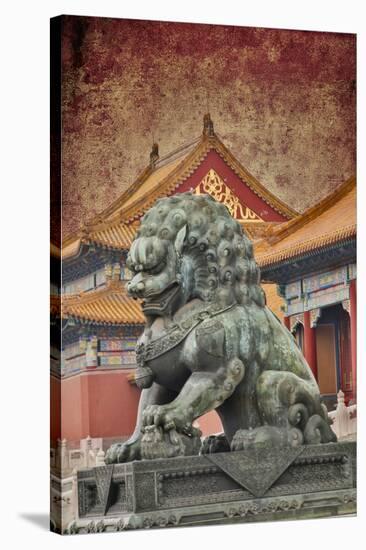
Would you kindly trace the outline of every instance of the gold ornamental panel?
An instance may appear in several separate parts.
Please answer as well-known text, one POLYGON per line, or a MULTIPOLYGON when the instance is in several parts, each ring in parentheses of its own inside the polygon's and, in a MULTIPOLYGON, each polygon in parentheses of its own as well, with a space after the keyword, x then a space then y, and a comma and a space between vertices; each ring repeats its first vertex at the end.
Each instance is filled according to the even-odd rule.
POLYGON ((252 222, 263 222, 263 220, 252 210, 240 202, 239 198, 235 195, 218 174, 212 169, 210 169, 206 176, 201 181, 194 191, 194 193, 198 195, 205 194, 209 194, 216 200, 224 204, 228 209, 232 217, 239 221, 252 222))

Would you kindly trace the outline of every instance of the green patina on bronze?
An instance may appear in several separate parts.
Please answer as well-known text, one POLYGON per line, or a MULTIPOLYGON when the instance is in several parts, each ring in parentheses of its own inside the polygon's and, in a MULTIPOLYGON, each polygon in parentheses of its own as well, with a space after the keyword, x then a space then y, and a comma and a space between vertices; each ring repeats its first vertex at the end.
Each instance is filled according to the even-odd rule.
POLYGON ((337 438, 329 426, 326 408, 321 404, 319 389, 312 373, 293 337, 266 306, 264 293, 260 285, 260 272, 253 255, 253 247, 239 223, 232 218, 225 206, 215 201, 208 195, 186 193, 159 200, 145 215, 129 253, 127 263, 134 276, 126 286, 130 296, 142 299, 146 325, 136 349, 138 365, 136 382, 142 389, 136 428, 129 441, 110 447, 106 459, 108 463, 197 453, 199 431, 192 426, 195 419, 212 410, 216 410, 222 421, 226 438, 207 438, 200 452, 247 449, 260 445, 296 445, 333 442, 337 438))

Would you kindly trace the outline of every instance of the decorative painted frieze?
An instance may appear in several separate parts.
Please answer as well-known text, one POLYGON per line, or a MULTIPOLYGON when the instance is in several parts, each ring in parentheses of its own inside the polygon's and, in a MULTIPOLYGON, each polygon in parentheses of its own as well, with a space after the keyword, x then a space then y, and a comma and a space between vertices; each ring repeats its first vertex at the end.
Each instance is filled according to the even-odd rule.
POLYGON ((99 339, 97 335, 93 335, 90 337, 83 336, 79 341, 65 347, 62 354, 62 360, 61 377, 67 377, 76 374, 82 371, 87 367, 119 367, 134 368, 136 365, 136 358, 135 349, 137 336, 129 336, 118 338, 105 338, 99 339))
POLYGON ((123 352, 116 355, 110 355, 102 352, 98 354, 98 361, 100 366, 136 366, 136 357, 135 352, 123 352))
POLYGON ((304 311, 304 303, 302 299, 301 298, 297 298, 297 299, 289 301, 287 305, 287 314, 290 315, 295 315, 304 311))
POLYGON ((305 310, 310 310, 334 304, 339 303, 349 298, 349 288, 346 284, 341 284, 324 290, 320 290, 317 292, 309 295, 306 306, 305 305, 305 310))
POLYGON ((113 339, 104 339, 99 341, 98 364, 101 366, 126 366, 130 367, 136 365, 136 356, 135 354, 136 338, 127 338, 113 339))
POLYGON ((92 336, 90 340, 88 342, 86 353, 86 366, 89 367, 96 367, 98 363, 97 353, 98 341, 97 337, 96 336, 92 336))
POLYGON ((71 294, 76 294, 93 289, 95 285, 94 277, 94 273, 91 273, 86 276, 64 284, 63 289, 63 293, 68 295, 71 294))
POLYGON ((304 278, 303 281, 303 289, 304 293, 309 293, 334 286, 343 283, 347 283, 347 266, 343 266, 335 270, 304 278))
POLYGON ((132 338, 124 337, 126 338, 104 339, 100 340, 99 347, 100 352, 112 352, 127 351, 131 351, 135 349, 136 343, 136 338, 132 338))
POLYGON ((290 299, 296 297, 300 297, 302 292, 301 287, 301 280, 295 282, 293 282, 286 285, 285 292, 285 297, 286 299, 290 299))
POLYGON ((314 315, 314 326, 316 326, 317 319, 319 316, 317 312, 319 308, 342 302, 349 299, 349 295, 348 276, 350 273, 355 274, 355 270, 349 268, 352 266, 343 266, 335 270, 304 278, 301 285, 301 281, 292 282, 286 285, 285 293, 288 315, 295 315, 304 311, 315 311, 310 315, 314 315))

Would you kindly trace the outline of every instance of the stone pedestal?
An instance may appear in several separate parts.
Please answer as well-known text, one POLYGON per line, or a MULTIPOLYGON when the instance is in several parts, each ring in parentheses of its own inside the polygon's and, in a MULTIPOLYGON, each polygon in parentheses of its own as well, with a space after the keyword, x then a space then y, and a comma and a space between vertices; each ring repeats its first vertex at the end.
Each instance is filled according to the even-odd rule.
POLYGON ((264 448, 254 450, 213 454, 209 455, 140 461, 123 464, 104 466, 78 471, 78 519, 69 526, 68 533, 78 533, 143 528, 291 519, 300 519, 354 514, 356 510, 356 444, 352 442, 302 446, 295 448, 264 448))

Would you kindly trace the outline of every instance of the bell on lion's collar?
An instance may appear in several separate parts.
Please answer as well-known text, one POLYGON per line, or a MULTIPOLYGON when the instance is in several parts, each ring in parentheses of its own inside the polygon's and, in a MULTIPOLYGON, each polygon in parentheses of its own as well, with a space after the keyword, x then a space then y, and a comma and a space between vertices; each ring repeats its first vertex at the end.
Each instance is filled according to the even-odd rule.
POLYGON ((151 387, 152 384, 154 380, 154 375, 152 370, 148 367, 138 367, 136 370, 135 376, 135 380, 136 384, 139 389, 145 389, 151 387))

